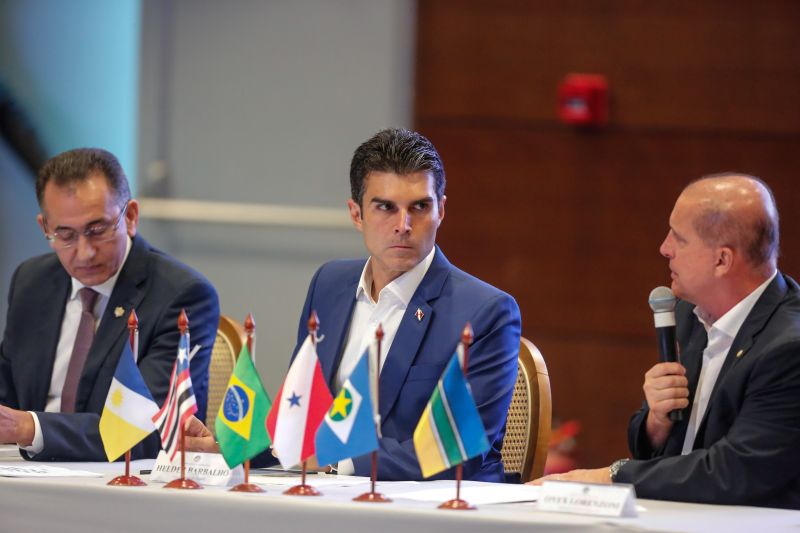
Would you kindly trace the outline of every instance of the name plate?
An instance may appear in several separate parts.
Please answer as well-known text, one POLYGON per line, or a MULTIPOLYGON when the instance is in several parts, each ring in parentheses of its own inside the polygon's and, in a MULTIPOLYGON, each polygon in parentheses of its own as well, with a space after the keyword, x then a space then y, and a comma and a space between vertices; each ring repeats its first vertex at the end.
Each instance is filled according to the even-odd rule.
MULTIPOLYGON (((243 468, 239 465, 232 470, 228 468, 222 455, 214 453, 208 453, 186 452, 186 477, 203 485, 214 486, 231 486, 243 482, 244 477, 243 468)), ((180 452, 175 455, 174 461, 170 462, 165 452, 161 450, 153 467, 149 479, 155 482, 169 482, 180 477, 181 467, 181 461, 180 452)))
POLYGON ((633 485, 625 484, 615 484, 611 485, 582 483, 563 481, 545 481, 542 485, 542 489, 538 502, 539 510, 563 512, 578 514, 617 517, 633 517, 637 516, 635 491, 633 485))

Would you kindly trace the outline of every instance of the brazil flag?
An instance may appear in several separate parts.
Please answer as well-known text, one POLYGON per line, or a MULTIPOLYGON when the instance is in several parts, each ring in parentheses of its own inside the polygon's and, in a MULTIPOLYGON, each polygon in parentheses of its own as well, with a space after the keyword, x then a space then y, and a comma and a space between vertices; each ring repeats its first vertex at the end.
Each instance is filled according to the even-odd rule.
POLYGON ((230 379, 216 419, 215 428, 216 436, 223 456, 230 469, 255 456, 269 446, 271 441, 267 433, 264 421, 271 406, 271 401, 263 386, 253 363, 246 344, 242 349, 230 379))

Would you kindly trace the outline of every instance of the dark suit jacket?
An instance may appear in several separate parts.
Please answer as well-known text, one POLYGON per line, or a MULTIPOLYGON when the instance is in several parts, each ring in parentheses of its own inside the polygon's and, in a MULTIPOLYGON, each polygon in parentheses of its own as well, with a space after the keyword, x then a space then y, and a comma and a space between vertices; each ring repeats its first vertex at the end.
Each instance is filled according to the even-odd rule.
MULTIPOLYGON (((143 238, 136 236, 100 322, 79 383, 74 414, 44 413, 64 311, 71 287, 70 278, 54 253, 37 257, 20 264, 11 281, 6 328, 0 350, 0 403, 12 408, 37 412, 45 447, 34 459, 99 461, 106 460, 98 428, 99 417, 124 343, 129 342, 127 320, 131 309, 135 309, 139 320, 139 347, 138 366, 156 402, 160 407, 166 398, 172 367, 176 358, 179 336, 177 321, 181 309, 185 309, 189 319, 192 346, 199 344, 203 347, 191 361, 191 373, 200 416, 204 418, 207 401, 208 367, 219 318, 218 298, 214 289, 203 276, 152 247, 143 238), (114 313, 117 307, 124 308, 124 314, 117 318, 114 313)), ((154 433, 133 450, 134 458, 155 457, 161 445, 154 433)))
MULTIPOLYGON (((800 509, 800 371, 800 287, 790 278, 779 273, 757 302, 740 329, 724 362, 690 454, 680 456, 692 405, 685 412, 683 421, 674 425, 667 441, 660 450, 651 449, 644 427, 648 411, 646 404, 631 420, 629 428, 629 445, 635 459, 622 467, 615 480, 634 484, 639 497, 710 503, 764 506, 800 509)), ((680 301, 676 308, 677 338, 689 382, 690 402, 694 400, 706 338, 705 330, 692 312, 693 306, 680 301)))
MULTIPOLYGON (((508 409, 516 379, 520 332, 520 312, 512 297, 452 266, 438 247, 431 266, 411 299, 385 361, 380 377, 380 411, 382 423, 378 477, 385 480, 418 480, 422 478, 412 439, 414 430, 438 380, 456 348, 465 324, 470 321, 474 331, 474 341, 469 351, 468 379, 491 445, 487 453, 464 464, 464 479, 503 481, 503 467, 500 454, 508 409), (418 308, 425 314, 421 321, 414 317, 418 308)), ((312 279, 299 323, 297 351, 307 335, 307 321, 311 310, 316 310, 320 321, 319 336, 326 336, 318 345, 318 354, 324 374, 329 383, 333 383, 343 352, 355 302, 356 289, 366 260, 335 260, 322 266, 312 279)), ((355 475, 370 476, 370 455, 354 458, 355 475)), ((436 477, 454 478, 454 468, 436 477)))

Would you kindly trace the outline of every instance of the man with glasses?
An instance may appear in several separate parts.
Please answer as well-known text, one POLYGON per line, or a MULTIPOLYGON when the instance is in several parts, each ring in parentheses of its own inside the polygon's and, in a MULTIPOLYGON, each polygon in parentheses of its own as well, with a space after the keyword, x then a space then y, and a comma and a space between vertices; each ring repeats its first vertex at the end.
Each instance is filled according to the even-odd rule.
MULTIPOLYGON (((204 417, 207 400, 208 367, 219 318, 217 294, 206 278, 154 248, 137 235, 139 203, 132 199, 125 174, 116 158, 106 150, 85 148, 64 152, 45 163, 37 177, 36 192, 41 211, 37 221, 55 253, 33 258, 19 266, 11 280, 6 328, 0 350, 0 442, 20 445, 26 456, 38 460, 105 460, 105 456, 99 435, 98 422, 120 354, 129 339, 127 320, 133 309, 139 318, 138 366, 157 404, 164 403, 179 340, 177 321, 181 309, 185 309, 190 321, 192 344, 201 346, 190 364, 199 415, 204 417)), ((154 457, 160 447, 155 433, 134 449, 134 457, 154 457)))

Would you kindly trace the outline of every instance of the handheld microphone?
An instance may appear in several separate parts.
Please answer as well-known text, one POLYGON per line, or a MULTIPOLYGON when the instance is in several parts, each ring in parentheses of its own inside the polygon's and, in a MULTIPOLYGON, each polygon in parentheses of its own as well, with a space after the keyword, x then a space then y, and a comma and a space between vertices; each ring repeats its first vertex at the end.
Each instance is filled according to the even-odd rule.
MULTIPOLYGON (((669 288, 661 286, 652 290, 647 301, 654 313, 654 319, 659 349, 659 362, 679 362, 676 346, 675 335, 675 317, 674 310, 677 299, 669 288)), ((674 410, 669 413, 670 420, 674 422, 680 421, 684 418, 682 410, 674 410)))

